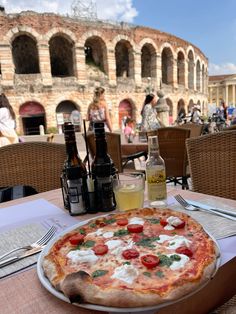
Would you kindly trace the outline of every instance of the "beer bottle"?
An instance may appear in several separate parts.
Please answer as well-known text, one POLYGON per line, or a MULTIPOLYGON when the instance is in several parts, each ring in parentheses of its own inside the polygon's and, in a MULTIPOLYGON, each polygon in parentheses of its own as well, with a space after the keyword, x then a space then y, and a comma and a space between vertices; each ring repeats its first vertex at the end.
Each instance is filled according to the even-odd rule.
POLYGON ((77 215, 82 214, 86 212, 86 206, 87 184, 86 182, 87 178, 87 170, 78 153, 77 148, 74 127, 73 123, 67 122, 64 125, 64 133, 66 148, 67 158, 65 162, 63 171, 64 171, 66 179, 68 198, 68 203, 69 211, 71 215, 77 215))
POLYGON ((155 204, 155 201, 165 201, 167 197, 166 178, 165 163, 161 156, 160 157, 158 140, 157 136, 149 136, 148 139, 148 159, 146 163, 146 174, 148 193, 148 199, 150 203, 151 204, 155 204))
POLYGON ((111 158, 107 152, 107 141, 106 143, 104 124, 103 122, 95 122, 94 125, 95 138, 96 148, 96 153, 94 159, 92 163, 92 175, 94 179, 94 183, 96 199, 97 203, 97 210, 106 212, 111 211, 115 209, 116 205, 113 189, 113 176, 115 175, 116 171, 114 164, 111 158))

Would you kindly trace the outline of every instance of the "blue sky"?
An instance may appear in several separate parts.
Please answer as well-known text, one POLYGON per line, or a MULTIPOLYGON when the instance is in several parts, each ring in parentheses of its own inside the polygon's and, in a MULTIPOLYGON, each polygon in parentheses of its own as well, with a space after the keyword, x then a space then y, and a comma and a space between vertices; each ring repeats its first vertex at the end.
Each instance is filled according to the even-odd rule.
MULTIPOLYGON (((121 20, 139 25, 147 26, 156 29, 170 33, 189 41, 200 48, 209 60, 209 71, 211 75, 216 74, 227 74, 236 73, 236 0, 144 0, 80 0, 85 6, 91 1, 95 2, 98 18, 102 19, 121 20)), ((71 3, 78 0, 69 1, 59 0, 0 0, 0 2, 5 8, 7 13, 18 12, 25 10, 31 10, 39 12, 51 12, 71 15, 71 3)))

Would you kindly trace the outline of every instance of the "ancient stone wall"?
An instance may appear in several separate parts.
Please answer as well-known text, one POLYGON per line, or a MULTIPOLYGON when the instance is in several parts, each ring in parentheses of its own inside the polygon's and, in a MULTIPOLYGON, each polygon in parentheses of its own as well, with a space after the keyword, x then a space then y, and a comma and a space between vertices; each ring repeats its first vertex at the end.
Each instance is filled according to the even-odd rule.
POLYGON ((59 104, 63 102, 70 102, 81 112, 82 118, 86 117, 87 107, 93 97, 93 91, 96 86, 103 86, 106 90, 106 97, 114 129, 119 129, 121 117, 120 103, 128 100, 132 109, 132 117, 140 122, 140 111, 147 91, 157 91, 161 84, 174 121, 179 107, 184 105, 186 110, 195 103, 200 103, 204 111, 207 101, 208 60, 198 47, 173 35, 149 28, 124 24, 110 24, 99 21, 91 22, 78 20, 53 14, 41 14, 29 11, 16 14, 11 14, 0 13, 0 54, 1 74, 0 79, 1 89, 7 96, 17 115, 17 129, 22 135, 25 131, 24 118, 28 116, 20 110, 25 103, 39 103, 44 110, 45 128, 56 127, 62 122, 58 122, 57 109, 59 104))

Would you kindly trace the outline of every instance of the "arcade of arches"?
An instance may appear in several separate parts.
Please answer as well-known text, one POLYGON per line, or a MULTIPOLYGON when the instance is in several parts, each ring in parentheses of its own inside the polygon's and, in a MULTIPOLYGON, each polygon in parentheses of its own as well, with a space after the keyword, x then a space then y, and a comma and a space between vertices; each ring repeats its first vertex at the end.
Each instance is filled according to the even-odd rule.
POLYGON ((161 85, 170 109, 170 124, 176 119, 178 109, 183 105, 187 112, 195 102, 203 106, 207 101, 208 60, 197 47, 166 33, 142 27, 135 28, 131 25, 118 25, 102 24, 101 28, 87 21, 77 21, 52 14, 41 14, 33 12, 28 14, 29 20, 24 12, 15 16, 0 13, 0 20, 5 24, 5 30, 0 32, 0 79, 2 90, 7 96, 17 115, 17 125, 19 133, 32 134, 39 132, 39 125, 43 125, 45 129, 55 127, 61 132, 63 122, 72 118, 77 121, 79 130, 82 121, 86 116, 87 108, 93 97, 94 88, 101 85, 106 89, 106 99, 111 116, 114 131, 120 128, 122 119, 126 114, 137 121, 141 121, 140 112, 147 91, 157 91, 161 85), (42 26, 42 17, 44 21, 42 26))

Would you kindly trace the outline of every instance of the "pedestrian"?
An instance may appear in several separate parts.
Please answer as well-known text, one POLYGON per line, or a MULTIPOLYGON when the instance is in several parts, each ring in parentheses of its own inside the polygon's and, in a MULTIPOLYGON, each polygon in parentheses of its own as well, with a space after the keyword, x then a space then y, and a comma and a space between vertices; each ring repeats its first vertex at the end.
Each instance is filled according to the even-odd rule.
POLYGON ((16 125, 15 118, 16 118, 15 113, 6 96, 2 93, 0 96, 0 147, 18 142, 18 136, 15 130, 16 125))
POLYGON ((191 122, 197 124, 201 124, 202 122, 201 118, 201 114, 200 105, 195 105, 194 104, 193 109, 191 116, 191 122))
POLYGON ((93 124, 96 122, 104 122, 105 124, 105 130, 108 131, 112 132, 112 130, 110 118, 107 105, 105 99, 105 89, 101 87, 97 87, 94 92, 94 95, 93 100, 88 107, 87 114, 87 120, 90 121, 89 128, 90 131, 94 130, 93 129, 93 124))
POLYGON ((141 126, 142 130, 146 131, 150 131, 155 130, 161 127, 161 123, 157 115, 156 104, 157 106, 157 98, 154 93, 153 95, 152 93, 147 95, 146 96, 141 112, 142 118, 142 124, 141 126))
POLYGON ((132 143, 135 136, 134 125, 134 120, 130 118, 127 118, 126 121, 126 125, 124 131, 125 137, 128 143, 132 143))

